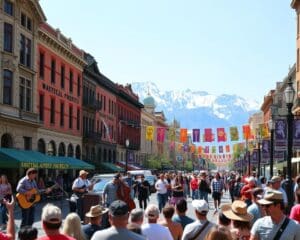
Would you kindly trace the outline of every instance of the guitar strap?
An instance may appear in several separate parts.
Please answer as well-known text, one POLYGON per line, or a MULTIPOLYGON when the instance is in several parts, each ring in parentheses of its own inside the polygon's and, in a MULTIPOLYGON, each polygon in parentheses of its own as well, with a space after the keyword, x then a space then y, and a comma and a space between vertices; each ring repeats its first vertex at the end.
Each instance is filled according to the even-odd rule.
POLYGON ((203 226, 202 224, 202 226, 198 231, 193 237, 189 238, 189 240, 194 240, 198 238, 199 235, 200 237, 200 235, 208 225, 210 222, 208 221, 207 220, 203 226))
POLYGON ((273 240, 279 240, 284 231, 288 224, 290 219, 289 219, 287 216, 277 232, 273 240))

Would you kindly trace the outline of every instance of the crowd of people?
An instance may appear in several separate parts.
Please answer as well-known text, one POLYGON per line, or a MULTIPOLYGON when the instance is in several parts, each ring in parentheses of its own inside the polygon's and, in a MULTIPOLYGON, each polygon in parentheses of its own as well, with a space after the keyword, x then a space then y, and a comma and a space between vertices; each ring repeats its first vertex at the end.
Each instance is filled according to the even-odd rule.
MULTIPOLYGON (((87 179, 88 172, 81 170, 78 176, 73 182, 70 200, 70 212, 63 220, 62 211, 59 207, 49 203, 43 207, 41 215, 42 227, 45 235, 40 237, 37 229, 33 227, 35 211, 35 202, 38 195, 38 186, 35 180, 37 173, 36 169, 30 168, 19 182, 16 189, 18 203, 22 211, 22 219, 19 232, 15 234, 14 208, 15 200, 12 189, 5 175, 1 176, 0 181, 1 213, 2 232, 0 232, 0 240, 14 240, 16 235, 21 240, 32 240, 37 239, 48 240, 53 239, 64 240, 99 240, 130 239, 167 240, 228 239, 241 240, 278 239, 292 240, 300 239, 300 176, 295 179, 294 190, 296 203, 290 211, 286 211, 288 203, 282 177, 274 176, 268 181, 264 178, 258 178, 254 175, 245 177, 234 172, 221 174, 217 172, 212 177, 205 171, 187 174, 179 173, 161 173, 154 185, 157 198, 157 204, 149 203, 150 185, 143 175, 134 177, 130 175, 124 176, 118 173, 105 185, 101 203, 90 207, 88 212, 83 211, 84 202, 82 196, 93 188, 94 183, 87 179), (207 218, 210 209, 219 220, 215 223, 207 218), (223 194, 227 191, 232 203, 222 203, 223 194), (194 211, 192 216, 187 216, 189 200, 194 211), (214 203, 209 206, 208 198, 210 193, 214 203), (27 205, 22 206, 23 196, 27 205), (137 197, 138 207, 134 204, 137 197)), ((45 192, 51 192, 50 188, 45 192)))

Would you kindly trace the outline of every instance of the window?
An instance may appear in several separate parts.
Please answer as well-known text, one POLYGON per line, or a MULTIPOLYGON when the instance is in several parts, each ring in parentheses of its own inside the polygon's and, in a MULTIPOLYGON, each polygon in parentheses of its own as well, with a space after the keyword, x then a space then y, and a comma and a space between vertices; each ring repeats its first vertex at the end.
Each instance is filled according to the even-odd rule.
POLYGON ((65 84, 65 67, 63 64, 61 67, 61 88, 63 88, 64 90, 65 84))
POLYGON ((80 96, 81 92, 81 79, 79 75, 78 74, 77 83, 77 95, 80 96))
POLYGON ((4 70, 4 78, 3 95, 3 103, 6 104, 12 105, 12 91, 13 79, 13 75, 12 71, 8 70, 4 70))
POLYGON ((21 13, 21 25, 26 28, 30 31, 32 30, 32 20, 27 16, 25 15, 27 14, 21 13))
POLYGON ((12 25, 8 23, 4 23, 4 51, 8 52, 12 52, 13 46, 13 27, 12 25))
POLYGON ((24 137, 26 136, 23 137, 24 141, 24 150, 32 150, 32 138, 30 137, 24 137))
POLYGON ((80 130, 80 109, 77 109, 77 130, 80 130))
POLYGON ((13 4, 12 2, 8 0, 4 0, 4 12, 12 16, 13 16, 13 4))
POLYGON ((44 77, 44 69, 45 65, 44 67, 45 61, 45 54, 42 52, 40 52, 39 65, 39 75, 42 80, 44 77))
POLYGON ((73 107, 71 106, 69 106, 69 128, 72 129, 73 125, 73 120, 72 122, 73 118, 73 107))
POLYGON ((53 58, 51 61, 51 74, 50 79, 51 77, 51 83, 55 83, 55 76, 56 62, 53 58))
POLYGON ((69 85, 69 90, 71 94, 73 91, 73 74, 72 70, 70 70, 70 74, 69 85))
POLYGON ((20 63, 30 68, 31 66, 31 44, 32 44, 30 39, 26 38, 23 34, 21 34, 20 47, 21 45, 20 52, 20 63))
POLYGON ((64 104, 65 103, 61 102, 60 107, 60 126, 64 126, 64 104))
POLYGON ((19 99, 20 109, 30 112, 32 108, 31 107, 31 103, 32 95, 31 97, 32 92, 32 88, 31 81, 22 77, 20 77, 20 90, 19 99))
POLYGON ((51 124, 55 124, 55 99, 53 98, 51 98, 50 105, 50 122, 51 124))
POLYGON ((44 121, 44 95, 40 94, 39 97, 39 117, 40 121, 44 121))

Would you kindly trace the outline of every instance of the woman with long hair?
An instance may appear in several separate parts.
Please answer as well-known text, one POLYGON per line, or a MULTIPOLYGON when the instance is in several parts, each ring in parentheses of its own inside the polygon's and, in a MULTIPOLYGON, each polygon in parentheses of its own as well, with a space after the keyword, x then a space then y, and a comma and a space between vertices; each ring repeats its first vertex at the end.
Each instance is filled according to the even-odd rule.
POLYGON ((1 222, 3 225, 4 227, 6 224, 8 219, 7 214, 7 210, 5 204, 2 203, 2 199, 5 199, 11 201, 12 192, 12 188, 10 183, 8 181, 7 176, 3 174, 0 179, 0 193, 1 203, 0 207, 1 217, 1 222))
POLYGON ((77 240, 86 240, 86 239, 81 227, 81 220, 77 213, 69 213, 66 218, 63 224, 63 231, 62 229, 63 234, 65 234, 74 238, 77 240))
POLYGON ((174 181, 171 187, 172 191, 172 196, 170 200, 170 204, 175 205, 180 200, 184 198, 184 192, 182 180, 183 180, 182 177, 178 176, 176 176, 174 181))

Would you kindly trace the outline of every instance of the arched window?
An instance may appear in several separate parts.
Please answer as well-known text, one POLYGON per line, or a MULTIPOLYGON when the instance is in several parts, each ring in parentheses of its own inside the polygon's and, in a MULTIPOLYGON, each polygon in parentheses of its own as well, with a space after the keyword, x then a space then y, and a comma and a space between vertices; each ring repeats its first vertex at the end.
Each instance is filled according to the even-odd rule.
POLYGON ((68 147, 68 157, 73 157, 74 156, 74 152, 72 144, 69 144, 68 147))
POLYGON ((6 133, 2 135, 1 140, 1 147, 6 148, 12 148, 13 146, 13 141, 11 135, 7 133, 6 133))
POLYGON ((65 144, 61 142, 59 145, 58 154, 58 156, 66 156, 66 151, 65 144))
POLYGON ((57 152, 56 151, 56 145, 54 141, 52 140, 51 140, 48 145, 48 150, 47 148, 48 155, 56 156, 57 152))
POLYGON ((38 142, 38 152, 45 154, 46 152, 46 145, 44 140, 43 139, 39 139, 38 142))
POLYGON ((79 145, 77 145, 76 148, 75 152, 75 156, 77 159, 81 159, 81 150, 79 145))

